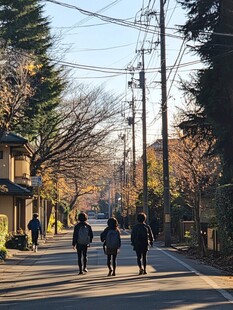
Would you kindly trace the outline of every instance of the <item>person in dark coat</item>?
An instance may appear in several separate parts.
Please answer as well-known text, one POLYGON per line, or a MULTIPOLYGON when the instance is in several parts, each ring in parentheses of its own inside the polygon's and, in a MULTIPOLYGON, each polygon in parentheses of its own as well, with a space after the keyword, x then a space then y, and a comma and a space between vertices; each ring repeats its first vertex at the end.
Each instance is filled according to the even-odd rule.
POLYGON ((31 229, 32 246, 32 250, 35 252, 37 252, 38 248, 38 244, 39 232, 42 237, 42 229, 41 224, 38 218, 38 213, 34 213, 33 215, 33 219, 29 221, 28 225, 27 226, 30 231, 31 229))
POLYGON ((157 218, 156 217, 155 215, 151 220, 149 224, 151 228, 153 234, 154 240, 156 240, 158 235, 159 235, 159 222, 157 218))
POLYGON ((118 227, 118 222, 116 218, 112 217, 113 218, 109 218, 107 224, 108 225, 102 233, 101 232, 100 238, 103 243, 104 241, 104 251, 107 256, 107 265, 109 270, 108 275, 109 276, 115 276, 116 274, 116 263, 117 255, 119 251, 120 245, 121 247, 121 242, 120 231, 118 227), (118 240, 118 244, 116 248, 109 248, 106 243, 107 235, 107 234, 112 231, 116 232, 116 236, 118 240), (112 262, 112 266, 111 264, 112 262))
POLYGON ((151 229, 149 225, 145 224, 146 218, 146 214, 144 213, 140 213, 137 215, 137 219, 138 223, 133 227, 131 234, 131 243, 133 246, 133 248, 136 252, 137 258, 137 262, 139 269, 139 275, 146 274, 147 274, 146 268, 147 264, 147 254, 149 247, 149 243, 152 247, 153 245, 153 235, 151 229))
POLYGON ((87 249, 90 245, 92 242, 93 237, 93 233, 92 228, 87 222, 88 217, 86 213, 83 212, 78 215, 78 222, 75 226, 74 228, 72 245, 74 250, 76 249, 77 250, 78 262, 79 270, 79 274, 82 274, 88 272, 87 267, 87 249), (86 228, 87 226, 88 234, 88 242, 84 244, 79 243, 79 234, 80 228, 85 226, 86 228))

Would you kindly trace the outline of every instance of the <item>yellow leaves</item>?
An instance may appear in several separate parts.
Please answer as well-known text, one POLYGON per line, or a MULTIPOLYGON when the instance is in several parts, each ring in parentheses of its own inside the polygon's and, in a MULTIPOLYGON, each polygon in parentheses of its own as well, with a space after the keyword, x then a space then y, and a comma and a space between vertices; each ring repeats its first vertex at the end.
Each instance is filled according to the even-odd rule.
POLYGON ((27 64, 24 68, 28 71, 31 76, 33 76, 44 66, 41 64, 29 63, 31 64, 27 64))
POLYGON ((85 192, 92 192, 97 189, 96 188, 95 186, 87 186, 85 190, 85 192))
POLYGON ((219 166, 219 162, 218 158, 214 157, 206 156, 211 145, 208 140, 201 139, 198 137, 190 137, 188 136, 178 140, 177 146, 172 149, 170 153, 170 158, 171 164, 173 168, 175 176, 182 188, 186 191, 195 192, 196 188, 204 190, 215 181, 217 171, 219 166))
POLYGON ((162 165, 161 161, 157 160, 155 151, 153 148, 149 148, 147 152, 147 156, 148 174, 148 187, 156 191, 157 190, 162 188, 163 184, 162 180, 163 178, 162 165))

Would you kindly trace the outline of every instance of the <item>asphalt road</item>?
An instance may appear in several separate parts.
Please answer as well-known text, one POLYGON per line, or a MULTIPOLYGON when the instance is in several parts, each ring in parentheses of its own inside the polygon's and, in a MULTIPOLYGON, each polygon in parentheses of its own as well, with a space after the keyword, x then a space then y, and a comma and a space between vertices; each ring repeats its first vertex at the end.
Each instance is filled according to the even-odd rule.
POLYGON ((122 247, 118 258, 117 277, 107 277, 106 257, 103 252, 102 245, 99 238, 99 233, 104 229, 106 221, 93 221, 94 241, 88 252, 88 273, 84 275, 78 275, 77 256, 71 245, 72 235, 73 230, 68 230, 41 245, 37 253, 19 253, 0 266, 0 309, 35 310, 49 309, 108 310, 126 310, 187 309, 233 309, 233 297, 229 292, 232 287, 232 277, 222 275, 220 271, 184 257, 174 249, 162 247, 158 242, 149 252, 148 259, 148 274, 139 276, 136 264, 136 256, 130 244, 130 237, 128 232, 122 232, 122 247))

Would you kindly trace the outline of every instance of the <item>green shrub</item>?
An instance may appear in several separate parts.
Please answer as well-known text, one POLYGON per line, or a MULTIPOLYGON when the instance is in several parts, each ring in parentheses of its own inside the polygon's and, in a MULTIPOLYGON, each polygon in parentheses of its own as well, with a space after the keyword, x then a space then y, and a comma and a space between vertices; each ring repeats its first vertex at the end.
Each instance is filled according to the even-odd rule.
POLYGON ((8 219, 6 215, 0 214, 0 260, 5 260, 5 259, 7 255, 7 251, 5 247, 6 240, 8 233, 8 219))
POLYGON ((0 214, 0 248, 5 245, 6 237, 6 236, 8 232, 8 219, 6 215, 0 214))
POLYGON ((197 247, 197 237, 195 232, 192 228, 190 231, 185 231, 185 236, 184 234, 185 242, 186 244, 194 248, 197 247))
POLYGON ((7 255, 7 249, 5 247, 1 247, 0 252, 0 260, 5 260, 7 255))
POLYGON ((232 226, 233 220, 233 184, 230 184, 219 187, 216 192, 216 215, 220 239, 220 243, 221 251, 223 255, 229 255, 233 253, 233 224, 232 226))

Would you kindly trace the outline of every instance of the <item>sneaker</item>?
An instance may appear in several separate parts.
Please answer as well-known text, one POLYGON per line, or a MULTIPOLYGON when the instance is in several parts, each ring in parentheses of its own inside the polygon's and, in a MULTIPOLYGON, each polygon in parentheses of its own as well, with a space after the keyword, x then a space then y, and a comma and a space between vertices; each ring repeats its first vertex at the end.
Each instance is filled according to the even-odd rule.
POLYGON ((143 274, 147 274, 146 270, 143 270, 143 274))
POLYGON ((108 275, 106 276, 111 276, 112 274, 112 270, 110 268, 108 275))
POLYGON ((139 271, 139 275, 142 275, 143 273, 143 269, 140 269, 139 271))
POLYGON ((80 270, 79 275, 83 274, 82 270, 81 272, 80 270))
POLYGON ((87 268, 84 268, 83 270, 86 274, 88 272, 87 268))
POLYGON ((112 276, 116 276, 115 270, 114 272, 113 270, 112 276))

